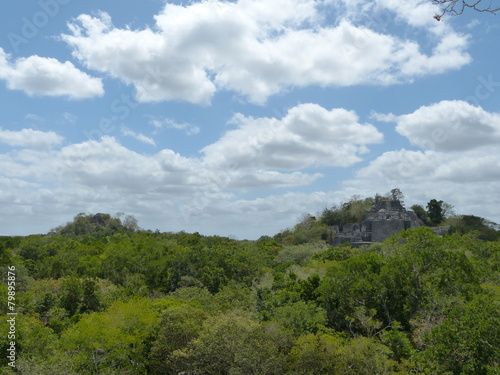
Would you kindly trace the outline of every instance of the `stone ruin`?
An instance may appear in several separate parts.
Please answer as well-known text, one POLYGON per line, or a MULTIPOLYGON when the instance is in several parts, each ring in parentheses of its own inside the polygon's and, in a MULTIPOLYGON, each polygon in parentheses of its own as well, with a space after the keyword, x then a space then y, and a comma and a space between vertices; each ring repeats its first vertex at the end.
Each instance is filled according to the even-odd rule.
POLYGON ((412 228, 416 228, 424 225, 414 212, 406 210, 400 200, 396 199, 391 199, 385 200, 379 199, 364 218, 361 223, 348 223, 341 225, 330 226, 329 229, 333 231, 332 245, 337 246, 348 241, 354 246, 368 245, 374 242, 380 242, 402 230, 412 228))

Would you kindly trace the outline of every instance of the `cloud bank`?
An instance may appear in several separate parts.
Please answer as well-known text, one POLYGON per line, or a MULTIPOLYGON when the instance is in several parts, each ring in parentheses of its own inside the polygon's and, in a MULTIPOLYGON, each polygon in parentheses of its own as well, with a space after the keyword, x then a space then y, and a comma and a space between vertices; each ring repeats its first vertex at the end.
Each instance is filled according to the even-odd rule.
MULTIPOLYGON (((241 0, 233 2, 210 0, 183 5, 167 4, 155 18, 154 26, 138 30, 114 27, 110 15, 104 13, 94 16, 83 14, 69 24, 70 32, 61 37, 73 50, 73 56, 90 69, 108 74, 135 87, 138 102, 147 102, 179 100, 208 106, 216 92, 223 90, 233 91, 254 103, 264 104, 270 96, 291 88, 313 85, 328 87, 343 87, 357 85, 389 85, 413 81, 417 78, 460 68, 471 61, 467 51, 467 37, 443 26, 429 27, 423 20, 424 15, 432 19, 432 8, 412 3, 418 13, 409 5, 404 7, 396 2, 379 1, 377 11, 391 12, 391 18, 396 14, 411 26, 429 30, 430 39, 435 45, 429 53, 423 52, 417 40, 404 39, 386 32, 359 25, 339 12, 329 9, 333 21, 324 16, 325 3, 311 0, 280 0, 271 2, 263 0, 241 0), (436 38, 438 30, 442 36, 436 38)), ((374 10, 367 7, 366 12, 374 10)))

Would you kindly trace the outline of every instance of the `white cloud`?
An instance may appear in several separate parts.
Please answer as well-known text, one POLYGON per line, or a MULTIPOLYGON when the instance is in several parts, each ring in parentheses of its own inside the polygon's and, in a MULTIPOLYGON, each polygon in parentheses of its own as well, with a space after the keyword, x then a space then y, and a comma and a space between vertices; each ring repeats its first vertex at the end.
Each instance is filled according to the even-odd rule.
MULTIPOLYGON (((286 173, 264 169, 237 169, 211 168, 201 159, 186 158, 170 150, 163 150, 154 154, 139 154, 119 144, 114 138, 105 137, 100 141, 90 141, 66 146, 49 152, 40 150, 21 150, 0 156, 0 202, 9 220, 19 222, 27 217, 40 218, 46 227, 29 231, 45 231, 70 219, 76 212, 116 212, 125 210, 137 216, 143 227, 173 231, 183 230, 222 235, 234 234, 242 238, 256 238, 263 234, 271 235, 293 224, 304 213, 315 214, 356 194, 371 196, 398 187, 405 193, 407 204, 424 204, 434 197, 455 205, 457 213, 473 214, 495 220, 499 219, 496 209, 500 203, 497 192, 500 188, 500 157, 492 145, 461 153, 428 152, 402 150, 385 153, 365 167, 351 180, 347 181, 336 191, 293 192, 244 196, 250 189, 287 188, 311 183, 322 176, 297 171, 286 173), (483 196, 491 197, 487 205, 484 201, 483 196)), ((9 223, 0 219, 3 234, 19 233, 9 223)))
MULTIPOLYGON (((151 220, 155 218, 171 225, 178 230, 200 230, 200 220, 210 220, 226 213, 230 216, 237 214, 241 195, 272 189, 286 189, 311 184, 324 175, 299 169, 317 165, 347 165, 357 161, 367 144, 381 141, 382 135, 372 125, 359 123, 356 114, 342 109, 327 110, 312 103, 293 107, 283 119, 237 117, 238 127, 228 132, 217 142, 207 147, 200 158, 186 157, 167 149, 151 154, 140 154, 123 146, 114 138, 106 136, 99 141, 93 140, 61 146, 62 138, 55 134, 26 129, 18 132, 0 131, 0 140, 18 148, 0 156, 0 202, 5 202, 6 212, 29 215, 56 215, 93 210, 97 212, 118 212, 127 206, 127 211, 151 220), (240 153, 235 156, 227 140, 235 137, 242 141, 240 153), (226 167, 233 157, 238 164, 226 167), (2 188, 9 189, 8 195, 2 188), (340 160, 347 156, 348 161, 340 160), (35 187, 30 181, 36 181, 35 187), (21 188, 12 189, 14 185, 21 188)), ((139 135, 124 127, 123 133, 133 136, 139 135)), ((142 225, 155 225, 148 221, 142 225)))
POLYGON ((468 54, 464 53, 468 44, 467 38, 462 35, 451 33, 451 34, 443 36, 438 45, 433 49, 433 53, 429 56, 419 53, 419 48, 417 44, 407 44, 401 52, 405 59, 401 72, 403 76, 416 77, 427 75, 431 72, 435 74, 439 73, 443 73, 451 69, 464 66, 470 62, 471 58, 468 54), (412 56, 412 58, 408 58, 405 56, 412 56))
POLYGON ((397 122, 396 131, 409 139, 412 144, 423 149, 423 151, 416 151, 404 150, 386 152, 358 172, 358 177, 364 179, 392 179, 399 180, 406 179, 441 182, 446 181, 466 184, 479 182, 500 181, 500 157, 498 146, 500 142, 500 114, 488 112, 481 108, 462 101, 443 101, 427 106, 423 106, 412 113, 398 116, 376 114, 380 119, 397 122))
POLYGON ((370 196, 377 192, 384 193, 395 187, 401 188, 409 205, 417 203, 424 205, 433 198, 445 201, 454 205, 458 214, 471 214, 487 218, 494 221, 500 222, 500 218, 497 208, 500 204, 500 157, 497 146, 484 146, 484 147, 459 153, 452 152, 448 153, 431 151, 422 152, 405 150, 386 152, 357 173, 354 179, 344 182, 344 189, 349 188, 357 194, 370 196))
POLYGON ((499 151, 500 137, 500 113, 491 113, 462 101, 443 101, 436 104, 422 107, 412 113, 400 116, 388 115, 378 115, 381 119, 397 122, 396 130, 409 139, 411 143, 424 149, 423 151, 403 150, 387 151, 357 172, 354 179, 344 182, 344 188, 354 189, 357 194, 370 195, 375 191, 384 192, 396 187, 401 188, 410 202, 424 204, 434 197, 455 205, 457 213, 478 215, 496 221, 500 221, 497 208, 500 203, 500 155, 499 151))
POLYGON ((12 90, 19 90, 23 91, 29 95, 54 96, 65 96, 72 99, 85 99, 104 95, 101 79, 92 77, 76 68, 71 62, 67 61, 63 63, 53 58, 46 58, 34 55, 26 58, 20 58, 13 62, 9 62, 9 56, 0 47, 0 79, 7 81, 7 87, 12 90))
POLYGON ((132 137, 139 141, 143 143, 149 144, 153 146, 156 146, 156 142, 152 138, 148 137, 141 133, 137 133, 125 127, 122 127, 121 131, 123 135, 132 137))
MULTIPOLYGON (((341 109, 327 110, 315 104, 303 104, 292 108, 282 119, 266 118, 251 118, 238 115, 233 120, 237 127, 229 131, 218 141, 204 148, 200 158, 186 157, 167 149, 151 154, 140 154, 125 147, 112 137, 103 137, 100 141, 91 140, 54 149, 62 141, 54 135, 50 136, 27 129, 22 131, 15 138, 10 132, 1 133, 12 144, 25 147, 0 156, 0 177, 5 185, 21 181, 37 181, 36 190, 29 186, 11 192, 9 196, 0 194, 0 201, 17 202, 28 210, 42 212, 45 204, 50 204, 51 210, 74 213, 88 210, 115 212, 127 207, 127 211, 166 222, 178 230, 200 230, 200 221, 234 215, 238 214, 242 195, 274 189, 285 189, 308 185, 321 178, 322 174, 300 169, 318 166, 347 166, 357 162, 368 144, 382 141, 382 134, 370 124, 360 124, 355 113, 341 109), (36 149, 35 139, 48 145, 45 149, 36 149), (31 134, 33 141, 28 143, 26 134, 31 134)), ((124 134, 139 138, 139 134, 124 128, 124 134)), ((255 203, 248 201, 249 208, 255 203)))
POLYGON ((128 149, 117 142, 114 138, 105 136, 101 141, 89 141, 64 147, 53 160, 49 161, 57 171, 57 178, 88 188, 112 188, 118 191, 147 194, 157 192, 163 192, 167 194, 174 192, 182 194, 183 187, 187 192, 189 178, 192 174, 197 164, 195 160, 190 160, 179 155, 170 150, 164 150, 152 155, 142 155, 128 149))
POLYGON ((436 13, 438 8, 430 2, 426 0, 411 0, 402 2, 398 0, 376 0, 375 3, 377 8, 395 13, 397 17, 403 20, 413 27, 423 27, 430 28, 434 30, 442 30, 446 28, 446 24, 437 22, 433 17, 436 13))
POLYGON ((0 131, 0 141, 7 142, 11 145, 26 147, 0 156, 0 175, 6 178, 35 180, 42 184, 49 183, 71 190, 85 192, 99 190, 105 197, 108 189, 114 194, 120 193, 126 198, 138 193, 144 200, 159 199, 176 204, 185 199, 191 202, 195 196, 210 200, 224 193, 225 189, 259 189, 282 187, 299 186, 310 183, 322 175, 296 172, 284 173, 262 169, 234 170, 230 171, 216 167, 212 168, 201 159, 184 157, 167 148, 155 154, 139 154, 123 146, 114 138, 105 136, 99 141, 88 141, 63 147, 58 150, 48 150, 47 147, 60 143, 62 139, 58 135, 25 129, 19 132, 0 131))
POLYGON ((24 129, 17 131, 4 130, 0 129, 0 142, 16 147, 20 147, 40 149, 47 149, 54 145, 62 143, 63 137, 53 132, 46 132, 30 129, 24 129))
POLYGON ((397 117, 395 114, 391 113, 386 114, 375 112, 377 111, 371 111, 370 115, 370 119, 371 118, 377 121, 384 122, 395 122, 397 121, 397 117))
POLYGON ((500 144, 500 113, 490 113, 479 107, 474 106, 463 101, 444 101, 431 105, 421 107, 412 113, 394 118, 397 123, 396 129, 398 133, 408 138, 412 144, 422 148, 443 151, 463 151, 487 145, 500 144))
POLYGON ((383 29, 389 26, 392 19, 396 18, 399 22, 403 22, 415 28, 424 27, 436 33, 448 28, 446 22, 437 22, 433 17, 440 9, 427 0, 408 0, 403 2, 398 0, 324 0, 324 2, 340 10, 344 17, 357 22, 367 22, 369 25, 383 29))
POLYGON ((359 124, 357 115, 353 112, 342 109, 336 109, 328 110, 316 104, 302 104, 290 109, 282 119, 270 118, 256 118, 246 117, 240 114, 236 115, 232 121, 238 128, 229 131, 218 141, 203 148, 204 160, 207 165, 233 169, 244 168, 264 168, 282 170, 296 170, 314 166, 350 166, 361 160, 360 155, 367 151, 366 144, 381 143, 383 136, 372 124, 359 124))
POLYGON ((168 118, 160 119, 156 118, 152 118, 149 122, 151 125, 158 129, 165 128, 184 131, 188 135, 194 135, 199 133, 200 129, 199 127, 186 122, 177 122, 173 120, 168 118))
MULTIPOLYGON (((500 155, 496 144, 484 144, 461 150, 399 150, 386 152, 358 171, 351 180, 344 181, 337 191, 298 192, 289 189, 311 184, 324 176, 305 168, 317 165, 337 165, 336 152, 343 156, 345 144, 356 146, 346 154, 354 162, 364 147, 383 138, 371 124, 360 124, 355 113, 341 109, 327 110, 317 105, 303 104, 293 108, 282 118, 252 118, 239 115, 234 120, 236 127, 205 148, 201 158, 185 157, 171 150, 163 150, 150 154, 140 154, 125 147, 113 137, 56 147, 63 142, 58 136, 26 129, 19 132, 0 132, 0 139, 18 148, 0 156, 0 203, 10 219, 19 221, 27 217, 42 217, 47 230, 70 219, 77 212, 116 212, 125 210, 137 216, 144 227, 173 231, 182 230, 255 238, 263 234, 271 235, 293 224, 303 213, 315 214, 356 194, 371 196, 398 187, 404 192, 408 206, 415 203, 424 204, 433 198, 441 199, 454 205, 458 213, 472 214, 499 221, 497 208, 500 203, 500 155), (284 193, 270 194, 266 189, 283 189, 284 193), (301 140, 306 144, 316 145, 314 150, 305 150, 301 140), (231 141, 241 142, 231 149, 231 141), (484 196, 490 199, 485 205, 484 196)), ((11 235, 9 223, 0 219, 3 232, 11 235)), ((439 112, 431 111, 427 119, 439 112)))
POLYGON ((416 184, 426 181, 433 181, 437 186, 449 183, 459 183, 464 185, 500 181, 500 155, 495 152, 496 148, 492 146, 459 154, 452 153, 448 154, 439 152, 429 151, 424 152, 404 150, 386 152, 357 173, 357 178, 375 181, 395 182, 412 181, 416 184))
MULTIPOLYGON (((319 12, 321 2, 292 0, 267 1, 263 0, 241 0, 234 2, 211 0, 182 5, 166 4, 162 12, 155 17, 156 27, 140 30, 120 29, 113 26, 109 15, 103 13, 98 17, 82 15, 69 25, 71 34, 61 36, 73 49, 73 54, 90 69, 105 72, 135 87, 140 102, 178 100, 207 105, 217 90, 231 90, 247 97, 250 101, 261 104, 270 96, 293 86, 349 86, 363 84, 385 85, 411 81, 418 77, 460 68, 471 60, 466 52, 467 37, 456 33, 449 27, 437 25, 430 27, 424 19, 432 9, 416 1, 404 7, 393 1, 380 1, 377 8, 390 9, 391 18, 395 11, 405 22, 428 31, 434 48, 430 54, 423 53, 417 40, 404 40, 380 30, 372 21, 366 26, 357 26, 340 16, 330 24, 326 24, 319 12)), ((367 10, 375 9, 367 5, 367 10)))

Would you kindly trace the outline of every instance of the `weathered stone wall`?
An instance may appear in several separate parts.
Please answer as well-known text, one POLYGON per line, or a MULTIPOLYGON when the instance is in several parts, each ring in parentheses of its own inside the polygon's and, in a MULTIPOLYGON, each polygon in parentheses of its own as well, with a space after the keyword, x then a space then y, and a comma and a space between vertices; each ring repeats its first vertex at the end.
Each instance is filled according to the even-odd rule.
POLYGON ((424 225, 414 212, 407 211, 399 200, 378 200, 361 223, 349 223, 342 225, 335 225, 328 228, 334 232, 333 241, 333 246, 337 246, 345 242, 350 242, 355 246, 376 242, 380 242, 404 229, 415 228, 424 225))
POLYGON ((405 221, 401 220, 377 220, 372 222, 372 242, 380 242, 389 237, 397 233, 402 230, 406 229, 405 226, 405 221))

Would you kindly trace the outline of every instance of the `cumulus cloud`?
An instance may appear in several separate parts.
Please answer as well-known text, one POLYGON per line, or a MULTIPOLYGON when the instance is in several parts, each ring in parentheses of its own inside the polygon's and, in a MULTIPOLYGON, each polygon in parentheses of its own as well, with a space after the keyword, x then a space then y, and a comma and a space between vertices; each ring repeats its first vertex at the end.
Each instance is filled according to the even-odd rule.
MULTIPOLYGON (((56 200, 51 205, 65 207, 72 202, 85 202, 86 206, 110 206, 110 202, 118 206, 136 207, 138 212, 162 215, 167 209, 179 212, 189 221, 201 212, 205 215, 213 215, 222 202, 237 200, 239 195, 258 190, 288 188, 309 185, 324 175, 305 169, 318 166, 349 166, 359 161, 369 144, 382 142, 382 135, 373 125, 360 123, 355 112, 339 109, 328 110, 316 104, 302 104, 290 109, 283 118, 254 118, 237 115, 231 121, 236 128, 230 130, 217 141, 202 149, 200 157, 186 157, 167 149, 151 154, 140 154, 124 146, 115 138, 107 136, 97 139, 55 148, 63 142, 56 134, 38 132, 28 129, 18 132, 7 131, 0 133, 0 140, 19 147, 16 151, 0 156, 0 175, 11 180, 38 181, 37 195, 44 190, 47 201, 56 200)), ((124 127, 122 133, 152 144, 153 140, 124 127)), ((24 196, 27 191, 18 191, 24 196)))
POLYGON ((318 105, 309 103, 299 105, 290 109, 282 119, 270 118, 258 118, 246 117, 240 114, 236 115, 231 122, 238 127, 229 131, 218 141, 201 149, 205 156, 204 160, 206 164, 226 168, 265 168, 281 170, 295 170, 315 166, 350 166, 361 160, 360 155, 367 151, 366 144, 381 143, 383 136, 372 124, 359 124, 357 115, 353 112, 342 109, 336 109, 328 110, 318 105))
POLYGON ((399 116, 374 114, 381 120, 397 122, 396 131, 409 138, 410 142, 424 150, 408 150, 404 149, 385 152, 357 172, 354 179, 344 182, 344 187, 355 189, 357 194, 371 194, 374 190, 383 192, 395 187, 401 188, 409 199, 415 203, 424 204, 432 198, 441 199, 456 206, 458 213, 472 214, 499 221, 499 217, 496 208, 500 203, 500 197, 496 192, 500 191, 500 155, 498 146, 500 141, 500 114, 490 112, 462 101, 443 101, 432 105, 424 106, 409 114, 399 116), (490 197, 486 205, 483 197, 490 197))
POLYGON ((393 188, 398 187, 404 192, 408 206, 415 203, 424 205, 433 198, 445 201, 455 206, 457 214, 471 214, 487 218, 494 221, 500 221, 497 208, 500 203, 500 157, 497 146, 485 146, 480 148, 459 153, 455 152, 417 151, 402 150, 387 152, 371 162, 368 166, 359 170, 354 179, 343 182, 343 190, 349 189, 355 194, 370 196, 375 192, 386 192, 393 188), (484 197, 489 197, 486 203, 484 197))
POLYGON ((53 132, 46 132, 30 129, 23 129, 19 131, 2 130, 0 127, 0 142, 11 146, 40 149, 47 149, 54 145, 62 144, 63 137, 53 132))
MULTIPOLYGON (((424 75, 441 73, 451 69, 458 69, 471 60, 466 52, 467 38, 444 26, 429 27, 423 20, 430 10, 416 0, 405 8, 392 1, 378 1, 378 8, 401 15, 405 23, 431 31, 434 48, 430 54, 423 53, 417 40, 401 39, 385 32, 371 22, 366 26, 358 26, 339 14, 333 14, 334 21, 327 23, 318 10, 322 2, 291 0, 268 1, 262 0, 241 0, 234 2, 211 0, 191 3, 187 5, 166 4, 164 8, 155 18, 155 27, 139 30, 121 29, 114 26, 109 15, 102 13, 98 16, 81 15, 69 25, 70 33, 61 37, 73 48, 73 55, 91 69, 107 73, 135 87, 138 102, 180 100, 207 105, 218 90, 230 90, 238 93, 255 103, 263 104, 268 97, 292 86, 349 86, 362 84, 383 85, 407 82, 424 75), (436 28, 446 31, 437 34, 436 28)), ((365 4, 366 14, 374 8, 365 4)))
POLYGON ((101 79, 92 77, 76 68, 71 62, 67 61, 63 63, 53 58, 46 58, 35 55, 25 58, 20 58, 11 63, 8 56, 1 47, 0 49, 0 79, 7 81, 7 87, 12 90, 19 90, 23 91, 29 95, 54 96, 65 96, 72 99, 85 99, 103 95, 104 91, 101 79))
MULTIPOLYGON (((319 173, 311 174, 303 171, 283 172, 263 168, 251 169, 234 169, 210 167, 203 158, 187 158, 171 150, 163 150, 153 154, 139 154, 125 147, 112 137, 104 137, 99 141, 88 141, 49 150, 23 149, 0 156, 0 203, 9 217, 19 218, 37 215, 54 218, 64 214, 68 220, 77 212, 118 212, 124 208, 138 216, 141 225, 154 229, 199 231, 224 235, 252 236, 271 235, 293 224, 304 213, 316 214, 331 205, 349 199, 352 195, 373 196, 376 192, 384 193, 395 187, 401 188, 409 205, 416 203, 424 204, 432 198, 442 199, 454 205, 458 213, 469 213, 495 220, 499 217, 495 209, 500 203, 498 196, 500 176, 500 158, 492 145, 460 153, 400 150, 384 153, 359 171, 352 180, 344 181, 336 191, 292 192, 245 196, 245 192, 255 189, 287 188, 309 184, 322 177, 319 173), (481 198, 483 194, 493 199, 487 206, 481 198)), ((50 226, 58 225, 65 220, 54 219, 50 226)), ((5 223, 2 227, 6 232, 10 227, 5 223)))
POLYGON ((500 113, 492 113, 463 101, 443 101, 427 106, 423 106, 412 113, 398 116, 392 114, 386 115, 376 114, 372 115, 381 120, 397 122, 396 131, 409 139, 412 144, 424 150, 399 150, 386 152, 358 172, 357 176, 362 179, 388 179, 401 180, 405 179, 420 180, 444 181, 462 183, 498 181, 500 176, 500 155, 497 150, 500 142, 500 113))
POLYGON ((224 189, 255 189, 299 186, 310 183, 322 175, 297 172, 287 173, 257 168, 244 170, 228 170, 215 166, 211 166, 203 159, 185 157, 171 150, 165 149, 153 154, 140 154, 121 145, 115 138, 107 136, 98 141, 92 140, 76 144, 71 144, 57 149, 48 147, 62 143, 62 138, 55 134, 25 129, 19 132, 7 131, 0 131, 0 141, 15 146, 24 147, 11 153, 0 155, 0 169, 3 176, 16 179, 36 180, 42 183, 49 183, 59 185, 66 185, 74 189, 85 191, 98 189, 104 193, 107 189, 125 194, 139 194, 147 200, 153 197, 173 202, 185 199, 191 200, 195 196, 202 196, 204 200, 224 193, 224 189))
POLYGON ((497 147, 493 146, 483 147, 483 148, 458 154, 429 151, 415 151, 403 150, 386 152, 358 172, 357 176, 361 178, 387 180, 401 180, 405 179, 420 180, 430 180, 438 182, 454 182, 461 183, 499 181, 500 173, 500 155, 496 152, 497 147))
POLYGON ((294 223, 304 213, 316 214, 326 207, 348 199, 353 195, 371 196, 398 187, 405 193, 407 205, 415 203, 424 204, 434 197, 455 205, 457 213, 467 213, 498 220, 496 209, 500 203, 500 157, 497 144, 481 143, 472 148, 456 150, 398 150, 385 152, 357 171, 352 179, 340 183, 337 191, 289 191, 294 187, 312 184, 324 175, 308 168, 318 165, 333 166, 341 165, 337 158, 346 158, 353 164, 368 145, 382 140, 382 135, 371 124, 361 124, 354 112, 338 109, 329 110, 314 104, 302 104, 292 108, 281 118, 254 118, 238 115, 233 120, 234 127, 216 142, 205 147, 199 157, 186 157, 168 149, 148 154, 140 154, 122 145, 117 139, 110 137, 62 146, 62 139, 55 135, 26 129, 18 132, 0 131, 0 140, 16 148, 0 156, 0 202, 8 215, 48 215, 47 211, 67 215, 68 221, 77 211, 116 212, 125 208, 139 217, 142 226, 167 230, 184 230, 242 236, 272 234, 294 223), (270 194, 266 189, 283 189, 289 192, 270 194), (345 154, 345 144, 355 147, 345 154), (314 150, 305 149, 303 144, 316 146, 314 150), (486 206, 482 196, 492 197, 486 206), (233 141, 239 142, 236 147, 231 147, 233 141))
MULTIPOLYGON (((154 153, 138 153, 122 145, 116 138, 105 136, 98 140, 88 140, 77 144, 62 145, 63 138, 54 133, 46 133, 30 129, 0 131, 0 141, 16 148, 0 156, 0 201, 16 202, 32 211, 43 211, 43 205, 50 203, 51 209, 61 212, 68 210, 73 213, 91 210, 114 212, 125 206, 149 217, 165 217, 167 211, 173 218, 181 215, 186 223, 196 223, 198 219, 222 215, 221 210, 233 215, 236 206, 229 204, 254 191, 289 188, 309 185, 324 175, 304 169, 317 166, 347 166, 358 161, 368 144, 382 141, 382 134, 370 124, 361 124, 354 112, 341 109, 328 110, 314 104, 304 104, 291 108, 283 118, 253 118, 237 115, 232 121, 236 128, 228 131, 216 142, 204 148, 199 157, 186 157, 167 149, 154 153), (9 194, 2 192, 2 186, 9 186, 9 194), (23 187, 16 190, 10 188, 15 185, 23 187), (234 139, 241 143, 234 146, 234 139), (36 181, 35 187, 29 181, 36 181)), ((123 127, 123 135, 139 138, 140 134, 123 127)))
POLYGON ((91 188, 109 187, 121 191, 147 194, 151 192, 170 192, 180 193, 190 186, 187 182, 196 168, 196 161, 185 158, 170 150, 164 150, 152 155, 145 155, 137 153, 123 146, 113 137, 105 136, 99 141, 89 141, 78 144, 73 144, 62 148, 51 162, 55 167, 58 179, 69 180, 84 187, 91 188))
MULTIPOLYGON (((492 113, 463 101, 456 100, 454 101, 443 101, 427 106, 423 106, 412 113, 399 116, 390 115, 385 117, 385 120, 397 122, 396 131, 400 134, 408 138, 413 145, 426 149, 441 151, 464 151, 488 145, 498 144, 500 140, 500 113, 492 113)), ((378 119, 384 119, 383 115, 379 115, 378 119)))

